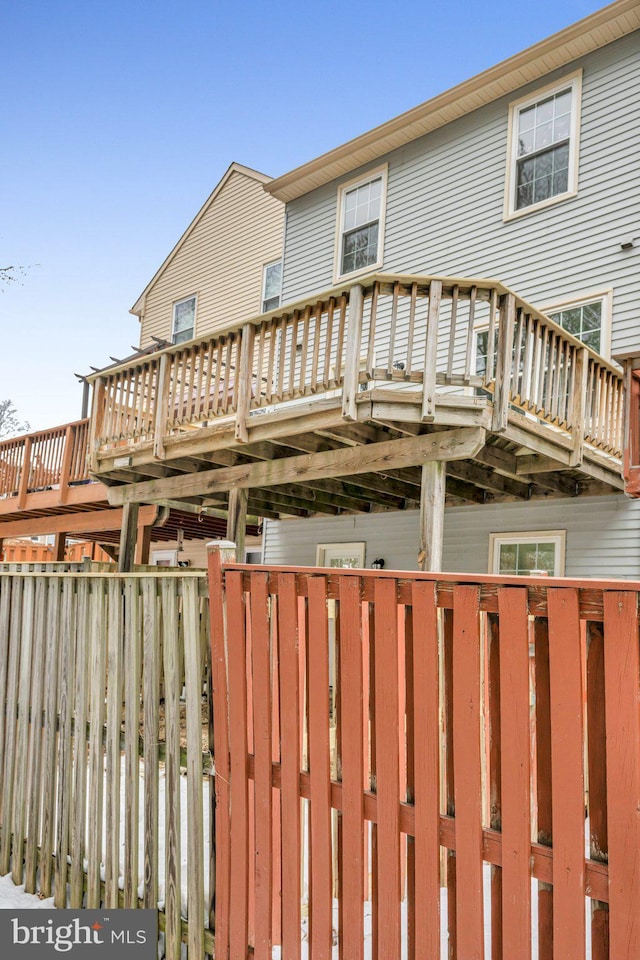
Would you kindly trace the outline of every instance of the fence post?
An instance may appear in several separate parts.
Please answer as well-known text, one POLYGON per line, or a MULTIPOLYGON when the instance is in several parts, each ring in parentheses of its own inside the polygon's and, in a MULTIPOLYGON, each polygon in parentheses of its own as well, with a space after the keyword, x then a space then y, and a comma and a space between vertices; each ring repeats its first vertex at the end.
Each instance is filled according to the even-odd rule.
POLYGON ((342 414, 345 419, 353 421, 357 420, 357 406, 356 401, 359 388, 360 357, 364 308, 364 291, 361 284, 356 284, 349 290, 347 332, 343 386, 343 393, 342 414))
POLYGON ((516 311, 514 294, 509 293, 500 297, 498 340, 496 363, 492 428, 493 432, 504 432, 508 423, 508 411, 513 350, 516 311))

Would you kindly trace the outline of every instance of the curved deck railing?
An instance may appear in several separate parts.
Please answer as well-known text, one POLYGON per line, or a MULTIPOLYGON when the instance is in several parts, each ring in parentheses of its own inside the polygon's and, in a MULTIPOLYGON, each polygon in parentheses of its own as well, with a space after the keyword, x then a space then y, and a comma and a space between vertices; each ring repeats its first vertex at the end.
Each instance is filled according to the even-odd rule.
POLYGON ((493 429, 504 430, 512 407, 573 436, 575 450, 585 442, 618 459, 623 455, 623 380, 620 371, 499 282, 480 279, 404 276, 377 274, 249 320, 205 339, 179 344, 96 374, 91 446, 93 450, 125 449, 145 441, 154 441, 156 456, 162 456, 165 438, 223 418, 235 418, 237 440, 247 440, 247 423, 252 412, 313 396, 342 393, 344 416, 353 417, 364 385, 421 386, 423 419, 433 420, 437 398, 445 393, 484 391, 493 403, 493 429))

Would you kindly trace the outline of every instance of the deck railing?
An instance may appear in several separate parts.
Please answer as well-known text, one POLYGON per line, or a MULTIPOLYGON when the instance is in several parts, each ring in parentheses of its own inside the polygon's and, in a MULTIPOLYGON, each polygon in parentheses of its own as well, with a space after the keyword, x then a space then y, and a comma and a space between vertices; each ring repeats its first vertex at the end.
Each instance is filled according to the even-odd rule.
POLYGON ((0 441, 0 497, 17 497, 22 500, 30 492, 55 488, 65 489, 71 484, 89 480, 87 461, 87 447, 89 420, 85 419, 46 430, 0 441))
POLYGON ((235 418, 237 439, 246 441, 248 420, 253 412, 308 397, 342 393, 344 415, 354 417, 363 386, 391 385, 421 386, 423 419, 433 420, 437 398, 445 393, 482 391, 493 396, 493 426, 498 432, 506 427, 509 409, 515 408, 574 436, 576 451, 584 441, 616 457, 622 457, 623 383, 621 372, 499 282, 487 280, 402 276, 378 274, 255 318, 203 340, 172 346, 135 362, 105 370, 94 378, 94 450, 118 448, 153 440, 156 454, 162 456, 166 437, 224 418, 235 418))

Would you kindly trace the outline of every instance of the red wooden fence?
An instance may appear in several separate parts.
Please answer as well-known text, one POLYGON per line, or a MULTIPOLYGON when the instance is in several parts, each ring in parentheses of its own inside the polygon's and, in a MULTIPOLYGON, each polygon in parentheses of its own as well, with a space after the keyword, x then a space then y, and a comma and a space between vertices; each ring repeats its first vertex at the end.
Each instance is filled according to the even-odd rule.
POLYGON ((250 567, 220 564, 215 554, 209 563, 216 779, 216 958, 245 958, 252 946, 256 960, 270 960, 273 943, 282 943, 282 960, 301 958, 301 937, 307 937, 311 960, 337 956, 343 960, 410 958, 465 960, 529 960, 534 938, 540 960, 583 960, 590 942, 592 960, 637 960, 640 953, 640 678, 637 583, 630 583, 250 567), (441 937, 441 911, 446 914, 447 938, 441 937), (371 916, 371 944, 364 925, 371 916))

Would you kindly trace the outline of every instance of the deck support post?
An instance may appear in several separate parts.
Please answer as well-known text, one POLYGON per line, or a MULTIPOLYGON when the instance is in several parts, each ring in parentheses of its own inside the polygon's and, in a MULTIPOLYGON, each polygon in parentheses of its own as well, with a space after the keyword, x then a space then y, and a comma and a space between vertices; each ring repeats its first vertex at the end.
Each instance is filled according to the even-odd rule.
POLYGON ((153 524, 146 524, 139 522, 137 528, 137 537, 135 551, 135 564, 148 565, 149 563, 151 540, 153 528, 153 524))
POLYGON ((346 420, 357 421, 357 397, 359 389, 360 359, 362 347, 362 332, 364 308, 364 291, 362 285, 356 284, 350 289, 349 296, 343 388, 342 415, 346 420))
POLYGON ((53 558, 55 562, 61 562, 65 560, 66 538, 66 532, 59 532, 55 534, 54 547, 54 556, 53 558))
POLYGON ((498 339, 493 405, 492 432, 501 433, 505 431, 508 425, 508 414, 512 367, 516 311, 515 298, 514 294, 510 293, 500 297, 498 339))
POLYGON ((138 528, 139 503, 135 502, 124 505, 123 511, 119 553, 118 560, 118 572, 124 573, 131 572, 134 562, 138 528))
POLYGON ((245 534, 248 499, 248 488, 235 488, 230 491, 229 495, 227 525, 226 538, 236 544, 236 552, 239 562, 243 562, 245 534))
POLYGON ((418 560, 419 570, 425 572, 429 571, 436 572, 442 570, 444 518, 446 475, 446 461, 442 460, 426 461, 422 467, 420 507, 420 540, 418 560))
POLYGON ((235 439, 243 443, 248 442, 248 421, 250 412, 253 386, 252 380, 253 362, 253 354, 255 335, 255 326, 249 323, 243 326, 240 345, 240 365, 237 389, 237 406, 235 430, 235 439))
POLYGON ((424 361, 422 412, 422 420, 426 422, 434 421, 436 408, 436 378, 439 313, 442 295, 442 281, 432 280, 429 287, 428 313, 424 361))

